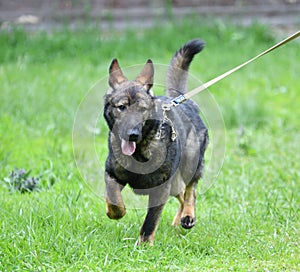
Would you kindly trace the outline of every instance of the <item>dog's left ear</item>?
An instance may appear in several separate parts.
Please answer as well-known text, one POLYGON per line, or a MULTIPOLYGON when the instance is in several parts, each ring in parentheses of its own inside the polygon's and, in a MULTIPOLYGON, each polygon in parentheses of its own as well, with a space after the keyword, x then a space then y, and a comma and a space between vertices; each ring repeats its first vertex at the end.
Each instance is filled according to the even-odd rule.
POLYGON ((148 93, 153 96, 153 94, 151 90, 151 88, 153 85, 154 72, 154 68, 152 60, 148 59, 145 65, 140 73, 136 78, 135 81, 136 81, 142 84, 147 92, 148 93))

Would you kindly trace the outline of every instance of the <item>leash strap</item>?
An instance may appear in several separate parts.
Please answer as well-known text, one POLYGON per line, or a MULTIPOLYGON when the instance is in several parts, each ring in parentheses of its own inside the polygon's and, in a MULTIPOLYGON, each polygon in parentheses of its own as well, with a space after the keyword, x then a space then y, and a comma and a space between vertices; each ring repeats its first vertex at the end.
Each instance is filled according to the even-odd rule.
POLYGON ((181 95, 175 98, 168 104, 163 105, 163 110, 170 110, 171 107, 174 106, 176 107, 192 97, 197 94, 226 77, 252 62, 274 50, 291 41, 295 39, 300 36, 300 31, 298 31, 295 33, 278 43, 261 53, 247 61, 243 63, 213 79, 209 81, 187 93, 183 95, 181 95))

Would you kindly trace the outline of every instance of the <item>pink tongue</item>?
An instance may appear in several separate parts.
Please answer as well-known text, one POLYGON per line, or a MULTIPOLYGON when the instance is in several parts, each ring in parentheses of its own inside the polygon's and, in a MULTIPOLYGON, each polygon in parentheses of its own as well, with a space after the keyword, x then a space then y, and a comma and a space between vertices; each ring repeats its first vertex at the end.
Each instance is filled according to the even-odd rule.
POLYGON ((136 143, 134 142, 129 141, 125 141, 123 138, 121 144, 122 153, 125 155, 130 156, 135 152, 136 148, 136 143))

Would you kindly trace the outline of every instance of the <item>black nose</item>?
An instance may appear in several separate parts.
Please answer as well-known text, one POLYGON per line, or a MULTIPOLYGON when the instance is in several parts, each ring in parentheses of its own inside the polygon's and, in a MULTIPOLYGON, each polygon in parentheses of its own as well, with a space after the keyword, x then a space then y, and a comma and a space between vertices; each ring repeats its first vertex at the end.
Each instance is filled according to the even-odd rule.
POLYGON ((133 141, 134 142, 138 141, 140 136, 140 132, 138 128, 132 128, 134 129, 129 129, 127 132, 128 137, 129 141, 133 141))

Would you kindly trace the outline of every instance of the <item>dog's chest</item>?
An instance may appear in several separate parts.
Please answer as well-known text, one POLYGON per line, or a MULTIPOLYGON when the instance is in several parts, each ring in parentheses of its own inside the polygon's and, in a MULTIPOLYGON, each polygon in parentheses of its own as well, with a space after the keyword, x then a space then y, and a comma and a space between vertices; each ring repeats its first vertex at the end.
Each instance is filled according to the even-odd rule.
POLYGON ((177 160, 178 147, 176 142, 169 141, 165 138, 163 139, 147 139, 139 144, 137 146, 136 152, 131 156, 125 156, 119 153, 117 155, 111 154, 112 170, 119 183, 123 185, 129 184, 134 189, 149 189, 160 185, 168 181, 178 167, 179 160, 177 160))

